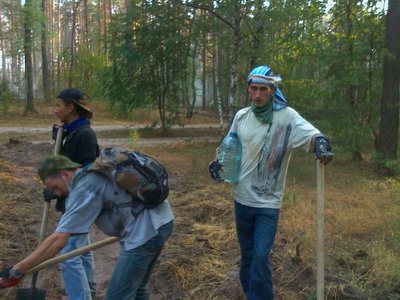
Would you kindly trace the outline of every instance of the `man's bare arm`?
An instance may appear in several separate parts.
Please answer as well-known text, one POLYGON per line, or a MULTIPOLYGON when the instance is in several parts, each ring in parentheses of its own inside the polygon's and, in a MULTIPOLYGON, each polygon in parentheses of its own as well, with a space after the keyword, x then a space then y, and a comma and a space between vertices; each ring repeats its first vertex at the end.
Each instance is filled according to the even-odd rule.
POLYGON ((55 232, 49 236, 29 255, 21 261, 14 265, 13 268, 23 273, 24 273, 33 267, 46 260, 53 257, 66 245, 70 235, 69 233, 55 232))

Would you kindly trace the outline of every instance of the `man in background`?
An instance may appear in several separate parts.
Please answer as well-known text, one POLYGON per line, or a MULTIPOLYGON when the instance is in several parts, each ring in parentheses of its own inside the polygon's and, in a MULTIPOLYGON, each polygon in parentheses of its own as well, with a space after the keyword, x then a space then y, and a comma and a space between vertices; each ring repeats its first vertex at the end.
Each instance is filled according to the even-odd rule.
MULTIPOLYGON (((64 125, 57 129, 63 131, 60 153, 80 165, 85 166, 93 162, 99 155, 99 147, 96 136, 93 130, 90 126, 90 120, 94 113, 89 109, 85 102, 85 95, 80 90, 73 88, 69 88, 62 91, 57 97, 55 101, 55 114, 64 125)), ((94 276, 94 260, 92 252, 88 252, 82 255, 70 258, 61 263, 64 284, 67 295, 70 300, 86 300, 95 299, 96 291, 96 284, 94 276)), ((89 233, 71 234, 67 244, 60 252, 63 254, 90 244, 89 233)), ((65 211, 65 196, 57 197, 56 209, 63 214, 65 211)), ((53 191, 49 188, 44 189, 44 200, 49 201, 55 198, 53 191)))

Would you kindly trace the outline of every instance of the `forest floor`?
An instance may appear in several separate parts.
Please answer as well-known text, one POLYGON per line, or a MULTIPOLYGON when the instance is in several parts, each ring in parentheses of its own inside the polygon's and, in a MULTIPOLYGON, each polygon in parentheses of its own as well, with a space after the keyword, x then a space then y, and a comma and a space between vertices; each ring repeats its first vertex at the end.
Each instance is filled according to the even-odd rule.
MULTIPOLYGON (((237 300, 244 299, 238 277, 240 258, 234 223, 233 204, 229 184, 216 184, 210 179, 207 169, 208 162, 213 159, 219 139, 218 128, 205 125, 200 128, 174 129, 165 138, 157 129, 147 130, 129 129, 130 122, 101 121, 102 125, 123 125, 124 129, 98 132, 101 147, 119 145, 142 151, 155 156, 165 164, 170 175, 171 189, 170 202, 176 218, 174 231, 167 243, 153 273, 151 280, 152 300, 185 300, 222 299, 237 300)), ((375 173, 372 161, 353 162, 340 155, 325 170, 325 295, 327 299, 400 299, 400 238, 400 184, 397 179, 380 177, 375 173)), ((0 130, 0 268, 12 265, 35 248, 42 214, 43 204, 41 193, 43 186, 36 175, 36 165, 41 158, 53 152, 53 146, 48 133, 16 130, 4 131, 0 130)), ((315 204, 316 192, 315 163, 311 154, 295 153, 289 170, 277 236, 271 259, 276 299, 315 299, 315 204)), ((95 251, 96 275, 99 291, 99 300, 103 296, 119 250, 118 242, 95 251)), ((55 265, 40 272, 38 286, 47 290, 47 299, 65 299, 60 270, 55 265)), ((27 120, 13 121, 11 116, 9 122, 0 122, 0 128, 30 126, 27 120)), ((47 233, 53 232, 59 217, 51 205, 47 233)), ((0 299, 15 299, 16 288, 0 290, 0 299)), ((94 226, 91 234, 92 242, 106 238, 94 226)), ((45 119, 33 122, 33 127, 44 127, 51 122, 45 119)), ((192 123, 216 124, 217 119, 202 119, 192 123)), ((19 287, 30 287, 30 275, 19 287)))

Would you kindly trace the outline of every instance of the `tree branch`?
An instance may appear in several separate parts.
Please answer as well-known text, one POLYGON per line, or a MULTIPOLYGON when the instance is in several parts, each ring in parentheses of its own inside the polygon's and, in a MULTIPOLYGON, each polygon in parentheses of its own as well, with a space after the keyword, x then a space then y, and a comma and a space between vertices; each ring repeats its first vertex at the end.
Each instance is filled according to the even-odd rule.
POLYGON ((232 24, 222 16, 216 12, 209 6, 208 5, 196 4, 184 3, 183 5, 197 9, 199 9, 207 11, 214 15, 216 18, 220 20, 227 25, 230 29, 234 30, 234 28, 233 24, 232 24))

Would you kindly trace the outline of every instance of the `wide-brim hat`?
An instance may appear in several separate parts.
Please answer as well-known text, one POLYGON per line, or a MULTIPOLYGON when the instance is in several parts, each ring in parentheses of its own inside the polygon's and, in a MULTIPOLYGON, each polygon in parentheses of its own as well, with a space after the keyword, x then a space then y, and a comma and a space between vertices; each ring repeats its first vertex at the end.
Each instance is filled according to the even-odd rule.
POLYGON ((42 160, 39 164, 38 170, 38 174, 42 181, 44 181, 47 177, 56 173, 59 171, 63 170, 74 169, 81 167, 81 165, 72 161, 68 158, 62 155, 50 155, 42 160))
POLYGON ((61 91, 61 93, 56 97, 58 98, 68 102, 71 102, 77 105, 86 111, 92 114, 93 112, 88 108, 86 103, 85 100, 85 94, 78 89, 72 88, 68 88, 61 91))

